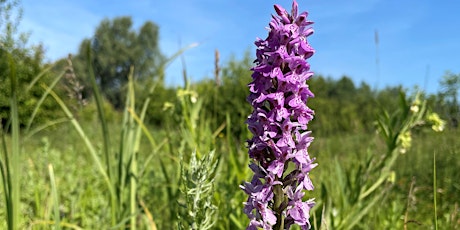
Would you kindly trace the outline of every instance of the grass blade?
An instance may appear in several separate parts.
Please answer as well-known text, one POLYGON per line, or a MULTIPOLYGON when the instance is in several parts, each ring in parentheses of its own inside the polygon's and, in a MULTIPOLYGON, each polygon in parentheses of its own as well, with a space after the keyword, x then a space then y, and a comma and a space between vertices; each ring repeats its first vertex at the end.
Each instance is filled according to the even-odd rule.
POLYGON ((18 113, 17 96, 17 82, 16 67, 14 63, 13 58, 9 55, 9 63, 11 86, 10 110, 11 114, 10 115, 12 136, 11 159, 9 175, 10 181, 9 183, 10 187, 9 200, 10 206, 8 218, 8 228, 12 230, 19 229, 20 207, 20 203, 19 194, 21 176, 20 175, 20 146, 20 134, 18 113))
POLYGON ((372 197, 372 198, 366 206, 358 209, 355 208, 352 212, 345 217, 338 229, 354 229, 353 227, 360 222, 363 217, 368 214, 378 201, 389 191, 390 187, 387 187, 378 194, 372 197))
POLYGON ((26 91, 30 91, 35 84, 49 71, 56 65, 54 64, 52 65, 50 65, 37 75, 29 84, 26 89, 26 91))
POLYGON ((11 176, 10 169, 9 165, 10 165, 7 146, 4 134, 3 133, 3 128, 0 122, 0 132, 2 144, 2 151, 4 155, 4 161, 0 160, 0 168, 2 176, 2 180, 4 191, 4 195, 6 206, 7 216, 7 223, 11 223, 10 217, 11 211, 12 213, 11 206, 11 176))
POLYGON ((142 208, 143 208, 144 212, 146 215, 147 216, 150 228, 150 230, 157 230, 157 228, 152 216, 151 212, 149 210, 146 206, 144 202, 141 199, 140 204, 142 208))
POLYGON ((54 175, 54 170, 52 164, 49 164, 48 167, 50 179, 52 196, 53 201, 54 217, 55 230, 60 230, 60 220, 59 201, 58 196, 56 183, 54 175))
MULTIPOLYGON (((77 132, 82 139, 89 151, 91 156, 93 159, 101 175, 106 183, 112 198, 112 199, 116 198, 115 191, 109 177, 100 160, 96 150, 86 134, 82 128, 79 123, 72 114, 65 104, 56 93, 55 93, 51 89, 50 94, 56 101, 67 116, 71 123, 74 127, 77 132)), ((42 88, 48 89, 47 85, 42 84, 42 88)), ((114 202, 113 200, 110 202, 114 202)))
POLYGON ((52 90, 59 81, 64 75, 66 72, 67 71, 63 71, 51 84, 49 87, 49 89, 45 91, 45 92, 40 99, 36 105, 30 118, 28 122, 25 131, 26 129, 26 133, 28 132, 33 121, 41 105, 49 94, 50 90, 52 90))
POLYGON ((61 118, 53 121, 49 121, 44 124, 39 126, 32 130, 28 132, 26 136, 24 136, 24 140, 27 140, 32 137, 37 133, 43 130, 44 130, 49 127, 53 126, 57 124, 63 123, 69 121, 69 119, 67 118, 61 118))
POLYGON ((96 102, 98 113, 99 119, 101 123, 102 128, 103 142, 103 150, 106 164, 107 168, 106 168, 109 180, 113 178, 111 173, 112 167, 110 162, 109 147, 110 146, 109 139, 109 134, 107 124, 105 117, 105 113, 103 107, 103 101, 98 85, 97 85, 91 61, 91 48, 88 43, 87 50, 87 63, 89 71, 90 81, 93 91, 96 102))
POLYGON ((436 174, 436 152, 433 152, 433 195, 434 213, 434 218, 435 230, 438 230, 437 215, 437 191, 436 174))

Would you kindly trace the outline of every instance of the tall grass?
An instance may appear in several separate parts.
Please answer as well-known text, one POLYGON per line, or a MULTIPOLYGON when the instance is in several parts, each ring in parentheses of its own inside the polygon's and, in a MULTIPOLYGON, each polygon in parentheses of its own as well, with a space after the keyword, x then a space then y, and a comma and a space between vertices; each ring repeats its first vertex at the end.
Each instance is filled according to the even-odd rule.
POLYGON ((434 225, 436 230, 438 229, 438 223, 437 218, 438 220, 437 211, 437 188, 436 179, 437 181, 436 174, 436 152, 434 152, 433 155, 433 195, 434 213, 434 225))
POLYGON ((362 224, 363 218, 372 214, 383 201, 388 198, 390 192, 393 188, 396 181, 396 174, 394 166, 402 155, 410 150, 412 143, 412 134, 420 127, 427 124, 427 117, 429 113, 426 107, 426 102, 421 99, 419 93, 411 98, 401 92, 399 100, 399 109, 390 113, 390 112, 383 110, 380 117, 377 121, 378 130, 386 147, 385 149, 369 149, 365 155, 356 155, 352 162, 344 162, 340 158, 336 157, 329 161, 328 164, 332 164, 330 176, 333 179, 325 180, 321 183, 321 199, 316 208, 315 216, 322 216, 321 220, 317 220, 316 226, 321 226, 320 229, 348 229, 365 228, 370 227, 362 224), (352 165, 346 168, 343 165, 352 165))
MULTIPOLYGON (((102 96, 98 88, 94 74, 90 62, 88 62, 91 82, 95 97, 99 120, 101 124, 103 141, 103 154, 104 160, 101 160, 95 149, 94 144, 90 142, 88 137, 78 122, 67 107, 55 93, 50 92, 70 120, 82 139, 85 143, 99 172, 106 184, 109 194, 111 221, 112 228, 125 228, 136 229, 138 225, 137 220, 140 213, 138 198, 138 183, 141 179, 137 157, 142 136, 142 130, 144 130, 148 137, 152 136, 145 129, 143 122, 150 99, 145 100, 141 113, 138 117, 135 111, 135 99, 133 75, 133 66, 131 69, 128 79, 128 90, 125 105, 120 142, 118 153, 111 154, 110 133, 108 129, 106 118, 104 113, 102 96), (125 224, 129 221, 129 225, 125 224)), ((149 139, 153 149, 159 149, 153 138, 149 139)), ((164 64, 166 65, 174 58, 186 49, 182 49, 164 64)), ((154 91, 155 83, 149 90, 150 94, 154 91)), ((89 56, 87 60, 92 60, 89 56)), ((156 152, 152 152, 152 157, 156 152)))
POLYGON ((54 217, 55 227, 56 230, 60 230, 60 219, 59 200, 58 196, 57 187, 54 174, 54 170, 52 164, 49 164, 48 167, 50 179, 51 188, 52 192, 53 204, 54 217))
MULTIPOLYGON (((198 95, 191 84, 186 84, 161 112, 169 113, 170 119, 161 130, 144 123, 147 108, 155 91, 155 83, 148 90, 150 96, 136 108, 136 81, 130 75, 127 89, 126 106, 119 120, 111 121, 107 116, 103 98, 92 80, 98 116, 96 121, 80 121, 53 89, 58 79, 45 89, 43 97, 52 96, 67 116, 37 128, 33 126, 33 115, 21 136, 18 122, 15 84, 17 77, 12 59, 9 70, 12 90, 9 125, 1 129, 1 147, 0 167, 4 199, 0 203, 0 218, 7 220, 1 227, 12 229, 136 229, 241 229, 248 224, 242 209, 245 195, 237 186, 250 177, 245 143, 248 133, 232 136, 232 129, 245 125, 230 122, 232 114, 227 114, 226 121, 217 121, 203 115, 203 97, 198 95), (211 122, 220 126, 215 130, 211 130, 211 122), (55 129, 49 126, 67 121, 55 129)), ((314 229, 382 229, 443 228, 460 229, 458 206, 460 198, 459 172, 458 131, 451 130, 446 133, 432 133, 422 126, 427 124, 426 117, 429 112, 421 98, 401 94, 399 111, 383 112, 377 123, 380 137, 366 134, 343 136, 318 137, 311 150, 315 152, 321 165, 312 177, 320 183, 313 195, 318 199, 312 215, 314 229)), ((39 84, 39 76, 30 84, 39 84)), ((41 103, 33 110, 38 111, 41 103)), ((177 57, 184 49, 170 59, 177 57)))
POLYGON ((8 54, 9 62, 8 68, 11 85, 10 110, 10 118, 7 123, 11 125, 11 144, 9 150, 3 133, 3 129, 1 126, 2 147, 3 156, 4 156, 3 160, 0 159, 0 168, 2 176, 2 181, 6 207, 7 226, 9 230, 14 230, 20 228, 21 218, 20 211, 21 207, 20 198, 20 182, 21 178, 20 157, 21 152, 20 149, 20 132, 18 118, 17 91, 17 74, 13 58, 8 54))

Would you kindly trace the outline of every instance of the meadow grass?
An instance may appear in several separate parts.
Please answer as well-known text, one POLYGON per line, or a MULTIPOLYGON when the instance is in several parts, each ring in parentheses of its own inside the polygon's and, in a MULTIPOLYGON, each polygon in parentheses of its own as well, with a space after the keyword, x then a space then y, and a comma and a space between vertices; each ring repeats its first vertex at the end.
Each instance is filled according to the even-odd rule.
MULTIPOLYGON (((88 152, 78 140, 78 136, 67 123, 56 128, 44 131, 22 147, 21 164, 21 171, 25 173, 21 181, 22 227, 33 229, 50 229, 55 208, 52 188, 48 168, 49 163, 53 165, 58 192, 61 223, 68 224, 67 228, 101 229, 110 226, 109 206, 106 200, 106 189, 88 152)), ((460 227, 458 209, 460 185, 458 181, 459 176, 458 131, 449 129, 443 133, 417 133, 414 137, 414 146, 395 163, 395 180, 391 190, 378 202, 378 208, 371 210, 355 229, 401 229, 407 224, 409 229, 431 229, 434 225, 432 152, 436 151, 437 180, 438 222, 440 229, 456 229, 460 227), (408 196, 412 180, 414 181, 413 193, 408 196), (408 223, 404 223, 406 213, 408 223)), ((241 205, 246 196, 236 188, 248 175, 244 144, 224 135, 216 139, 217 152, 221 152, 220 161, 215 180, 216 186, 214 196, 218 208, 215 229, 242 229, 246 224, 241 205)), ((337 184, 335 158, 344 169, 358 169, 369 151, 379 152, 386 150, 381 141, 371 135, 357 134, 350 134, 331 137, 317 137, 311 148, 321 166, 311 176, 318 189, 312 195, 321 204, 321 183, 337 184)), ((181 146, 172 145, 173 150, 169 150, 166 144, 157 153, 156 157, 165 159, 164 167, 170 178, 166 179, 161 171, 161 163, 153 159, 145 174, 145 179, 139 185, 139 193, 145 206, 149 208, 152 217, 159 229, 175 228, 176 215, 169 210, 177 206, 177 200, 167 194, 169 188, 173 191, 178 189, 179 164, 173 159, 180 156, 177 149, 181 146), (170 156, 169 152, 177 152, 177 156, 170 156)), ((169 135, 163 130, 152 133, 157 140, 172 137, 171 143, 180 143, 181 139, 179 131, 169 135)), ((143 162, 151 154, 148 143, 143 141, 139 153, 139 162, 143 162)), ((89 138, 101 147, 101 139, 96 130, 88 129, 89 138)), ((118 122, 109 123, 110 130, 116 131, 121 129, 118 122)), ((346 196, 348 191, 340 191, 331 196, 346 196)), ((341 209, 333 210, 332 216, 341 215, 341 209)), ((94 123, 90 121, 82 126, 92 127, 94 123)), ((5 209, 1 208, 0 215, 5 216, 5 209)), ((6 136, 7 142, 11 143, 11 136, 6 136)), ((3 199, 0 207, 6 207, 3 199)), ((323 209, 319 204, 318 209, 323 209)))
MULTIPOLYGON (((201 229, 244 229, 248 222, 242 203, 248 198, 238 186, 250 178, 249 161, 245 142, 249 136, 248 130, 239 136, 232 136, 232 129, 244 126, 244 120, 239 124, 230 123, 232 114, 227 114, 226 121, 215 121, 203 115, 202 99, 189 84, 177 90, 177 98, 172 99, 172 106, 179 109, 160 112, 171 113, 171 119, 160 128, 143 123, 150 98, 139 108, 135 107, 135 82, 130 78, 126 107, 123 112, 112 112, 109 117, 102 97, 95 101, 98 116, 80 120, 50 88, 45 86, 46 92, 53 96, 67 115, 67 122, 41 129, 29 135, 19 135, 13 94, 11 134, 2 133, 2 198, 0 202, 0 219, 8 220, 0 224, 1 229, 201 229), (211 123, 221 125, 212 130, 211 123)), ((460 229, 458 205, 460 198, 459 169, 460 165, 459 153, 458 130, 447 130, 441 133, 434 133, 418 127, 425 112, 424 103, 412 114, 411 98, 401 94, 401 109, 393 113, 382 112, 379 122, 380 133, 341 133, 334 136, 316 136, 309 151, 317 160, 319 167, 310 175, 316 188, 308 197, 315 197, 317 204, 312 211, 313 229, 431 229, 438 226, 442 229, 460 229), (407 132, 411 132, 412 142, 407 143, 407 132)))

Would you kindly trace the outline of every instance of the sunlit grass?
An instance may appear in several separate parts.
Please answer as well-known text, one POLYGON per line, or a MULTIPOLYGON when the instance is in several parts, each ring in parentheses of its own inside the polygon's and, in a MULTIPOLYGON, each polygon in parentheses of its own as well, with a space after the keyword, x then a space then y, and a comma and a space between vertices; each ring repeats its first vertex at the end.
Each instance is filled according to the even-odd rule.
MULTIPOLYGON (((203 115, 203 99, 190 84, 177 90, 178 94, 167 103, 171 106, 160 112, 168 113, 171 117, 161 128, 144 123, 147 105, 152 98, 148 98, 140 108, 136 107, 135 82, 130 76, 125 109, 121 112, 109 110, 101 96, 87 108, 77 113, 70 110, 60 96, 53 91, 52 86, 42 85, 46 93, 53 97, 66 116, 36 130, 27 132, 32 125, 33 115, 24 135, 20 133, 15 96, 11 95, 11 119, 5 133, 2 126, 1 163, 2 181, 0 219, 8 220, 0 225, 1 229, 46 229, 53 228, 86 229, 174 229, 180 226, 184 229, 200 226, 211 229, 243 229, 248 221, 242 210, 246 196, 237 186, 250 177, 245 139, 248 135, 246 130, 239 136, 234 136, 232 130, 242 126, 231 122, 233 114, 228 113, 225 121, 217 121, 203 115), (214 130, 211 124, 219 124, 214 130)), ((402 95, 401 110, 385 113, 380 119, 380 133, 355 133, 326 136, 318 135, 309 150, 321 166, 310 175, 317 189, 308 197, 316 197, 317 206, 313 210, 313 226, 318 229, 362 229, 443 228, 458 229, 460 225, 458 206, 460 199, 460 172, 458 130, 453 130, 437 133, 419 127, 425 112, 424 104, 420 104, 419 113, 410 113, 412 98, 402 95), (401 144, 408 130, 413 140, 409 146, 401 144)), ((12 67, 12 89, 15 75, 12 67)))

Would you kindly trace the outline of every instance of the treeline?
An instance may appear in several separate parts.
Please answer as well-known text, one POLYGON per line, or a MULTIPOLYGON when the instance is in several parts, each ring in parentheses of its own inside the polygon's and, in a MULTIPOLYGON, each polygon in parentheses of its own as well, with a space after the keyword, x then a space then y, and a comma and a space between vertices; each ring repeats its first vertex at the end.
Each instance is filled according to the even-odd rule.
MULTIPOLYGON (((315 110, 316 115, 309 128, 319 135, 336 135, 351 132, 374 132, 376 117, 385 110, 390 112, 398 108, 400 92, 404 92, 409 96, 414 96, 419 91, 415 85, 411 90, 400 86, 392 86, 381 89, 374 89, 368 84, 364 82, 356 83, 347 75, 337 79, 320 75, 314 75, 308 83, 315 97, 308 102, 308 106, 315 110)), ((219 81, 208 79, 193 84, 192 88, 195 88, 201 97, 205 98, 206 117, 213 117, 218 123, 224 121, 229 114, 236 134, 246 130, 246 125, 237 126, 243 124, 250 112, 250 107, 246 99, 248 92, 247 85, 251 80, 252 57, 247 53, 242 60, 232 60, 223 66, 219 81), (222 82, 221 86, 217 82, 222 82)), ((450 89, 450 94, 443 91, 436 94, 425 95, 422 91, 422 97, 427 99, 428 107, 441 115, 443 119, 448 120, 451 128, 456 128, 459 117, 459 105, 456 100, 457 95, 453 93, 455 89, 459 89, 460 80, 458 84, 445 84, 446 79, 456 78, 460 79, 460 75, 448 73, 440 82, 444 89, 450 89)))
MULTIPOLYGON (((215 76, 209 76, 203 80, 192 83, 185 89, 186 81, 182 86, 174 87, 169 87, 159 84, 150 97, 154 98, 152 105, 149 109, 147 121, 151 124, 160 127, 169 120, 177 120, 173 116, 180 116, 179 106, 175 106, 179 101, 180 94, 185 90, 203 100, 201 116, 211 123, 214 131, 228 119, 231 121, 233 134, 237 136, 246 134, 246 127, 245 120, 252 110, 246 99, 248 92, 247 84, 251 81, 251 70, 253 59, 248 52, 241 60, 233 58, 222 66, 215 76)), ((376 117, 385 110, 390 112, 398 108, 398 101, 401 91, 413 96, 419 91, 416 86, 410 89, 399 86, 392 86, 381 89, 374 89, 368 84, 364 82, 357 84, 348 76, 343 76, 338 79, 316 75, 309 80, 309 85, 315 96, 307 104, 317 112, 310 129, 319 135, 335 135, 350 132, 374 132, 376 117)), ((449 127, 454 128, 458 126, 459 108, 454 91, 455 87, 459 88, 459 84, 455 85, 444 84, 447 78, 460 78, 460 75, 447 73, 440 82, 444 89, 451 89, 428 95, 422 92, 422 97, 427 99, 428 107, 439 114, 444 120, 448 121, 449 127)), ((138 83, 138 95, 142 95, 141 98, 146 98, 148 84, 138 83)))
MULTIPOLYGON (((310 128, 318 133, 328 135, 346 132, 368 132, 374 130, 374 121, 383 108, 390 111, 396 108, 400 91, 410 91, 414 93, 416 89, 406 89, 401 86, 395 86, 382 89, 372 89, 370 85, 364 82, 357 84, 349 77, 343 76, 338 79, 316 75, 309 80, 309 85, 315 96, 308 104, 317 113, 310 128)), ((234 131, 238 134, 245 132, 246 126, 244 122, 250 112, 250 107, 246 99, 248 92, 247 84, 251 81, 251 74, 252 58, 247 53, 242 60, 233 59, 221 67, 217 82, 214 76, 206 78, 198 82, 190 83, 187 90, 198 98, 203 99, 202 116, 208 118, 212 125, 216 128, 227 120, 227 116, 232 122, 234 131)), ((174 116, 180 116, 179 106, 175 106, 179 101, 178 94, 184 90, 184 86, 167 87, 156 79, 137 79, 135 84, 138 107, 148 97, 153 99, 148 110, 146 121, 150 124, 160 127, 170 120, 174 120, 174 116), (148 89, 153 84, 157 85, 150 95, 148 89)), ((59 69, 66 72, 65 76, 56 88, 61 97, 73 108, 77 115, 83 119, 93 119, 92 114, 95 110, 91 97, 91 91, 87 90, 90 84, 76 77, 85 73, 72 71, 69 67, 62 64, 59 69)), ((443 119, 450 121, 450 126, 455 127, 458 119, 458 108, 445 93, 441 92, 437 94, 424 95, 428 100, 428 106, 441 115, 443 119)), ((34 104, 45 90, 34 86, 29 94, 21 94, 21 117, 27 118, 31 112, 34 104)), ((54 119, 61 115, 60 110, 55 103, 50 102, 48 97, 40 113, 39 120, 54 119)), ((106 97, 109 116, 115 117, 122 111, 106 97)), ((29 77, 20 78, 20 87, 26 87, 35 74, 40 74, 39 70, 28 72, 29 77)), ((40 81, 51 82, 54 73, 48 73, 40 81)), ((6 97, 9 91, 6 84, 1 85, 5 88, 2 101, 7 102, 6 97)), ((125 86, 123 85, 120 90, 120 96, 124 101, 125 86)), ((3 103, 2 116, 5 117, 8 106, 3 103)), ((25 124, 25 119, 20 123, 25 124)))

